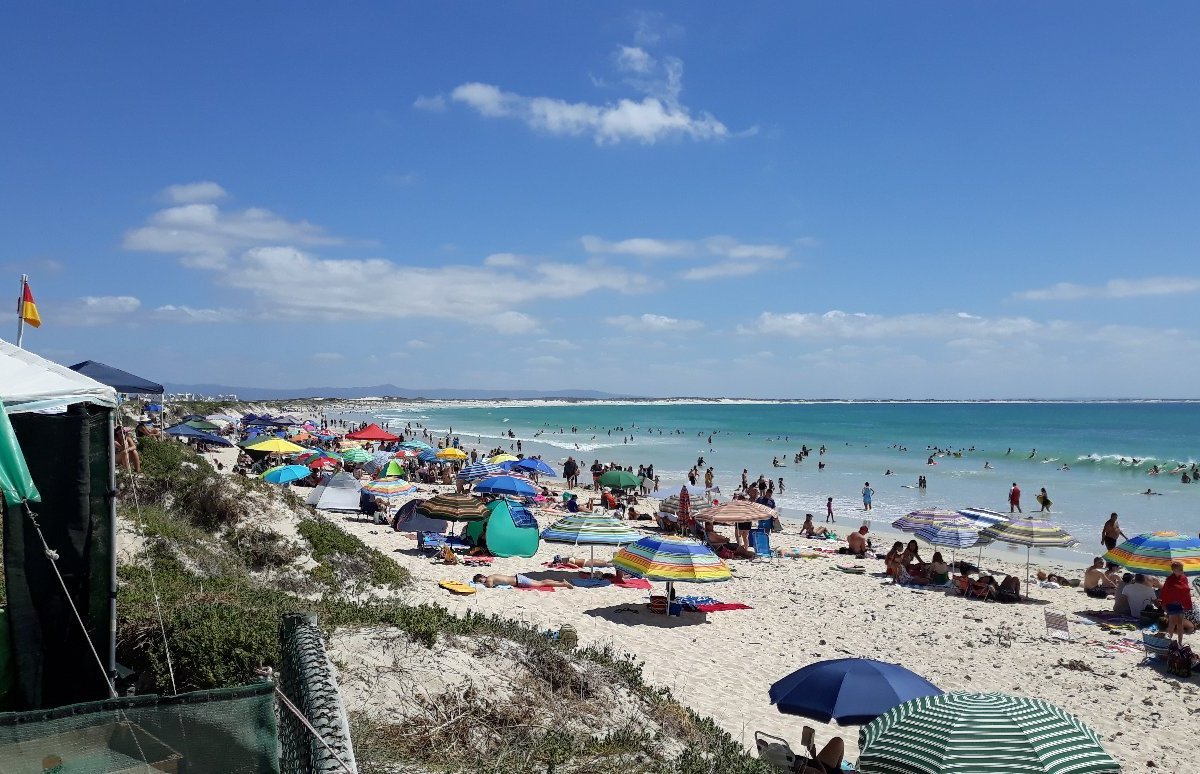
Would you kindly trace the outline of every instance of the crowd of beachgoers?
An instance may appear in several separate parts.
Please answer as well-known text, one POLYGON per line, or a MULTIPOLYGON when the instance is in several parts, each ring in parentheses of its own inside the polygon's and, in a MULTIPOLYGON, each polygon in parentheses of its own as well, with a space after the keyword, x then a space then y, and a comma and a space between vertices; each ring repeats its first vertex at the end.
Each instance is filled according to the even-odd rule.
MULTIPOLYGON (((734 492, 720 492, 703 457, 687 473, 687 485, 665 485, 651 462, 635 465, 574 458, 551 462, 526 453, 521 439, 472 445, 451 432, 433 432, 416 422, 392 426, 323 417, 283 428, 232 422, 215 432, 237 447, 206 446, 218 468, 233 475, 267 475, 286 463, 305 465, 311 472, 288 483, 310 490, 345 472, 365 483, 383 480, 411 482, 412 488, 397 496, 361 492, 358 512, 331 514, 341 525, 411 570, 418 581, 414 596, 459 611, 497 612, 536 623, 554 637, 566 633, 582 642, 611 641, 645 659, 647 674, 752 746, 749 734, 758 729, 794 739, 803 722, 819 726, 829 742, 813 746, 814 759, 854 758, 858 740, 835 726, 781 716, 766 698, 769 685, 797 667, 824 658, 852 655, 902 663, 945 690, 1034 693, 1079 716, 1096 730, 1108 751, 1126 766, 1153 761, 1159 770, 1173 771, 1178 761, 1194 754, 1197 742, 1170 733, 1170 719, 1200 714, 1200 692, 1186 680, 1172 689, 1166 670, 1144 667, 1150 636, 1165 634, 1184 648, 1195 630, 1196 612, 1182 571, 1157 576, 1099 558, 1087 569, 1043 559, 1032 576, 1014 562, 932 545, 923 550, 917 539, 891 542, 872 528, 870 483, 864 484, 862 510, 837 522, 833 513, 806 516, 800 527, 779 520, 772 498, 786 486, 783 479, 744 470, 734 492), (486 533, 470 527, 435 538, 409 527, 420 503, 440 496, 470 494, 484 479, 460 475, 473 469, 512 478, 531 489, 484 494, 482 500, 521 500, 542 531, 572 514, 604 515, 644 537, 680 536, 719 558, 733 583, 693 585, 653 585, 616 558, 621 548, 543 542, 528 556, 495 556, 489 549, 486 533), (1070 640, 1046 635, 1049 610, 1062 611, 1070 640), (256 450, 256 438, 302 444, 302 453, 256 450), (570 591, 565 595, 500 593, 509 588, 519 591, 570 591)), ((1102 535, 1115 541, 1127 539, 1114 515, 1102 535)), ((1166 664, 1170 645, 1160 636, 1162 651, 1154 664, 1166 664)), ((827 450, 803 447, 799 455, 823 457, 827 450)), ((1020 490, 1008 493, 1015 518, 1020 490)), ((136 433, 157 432, 149 422, 136 433)))

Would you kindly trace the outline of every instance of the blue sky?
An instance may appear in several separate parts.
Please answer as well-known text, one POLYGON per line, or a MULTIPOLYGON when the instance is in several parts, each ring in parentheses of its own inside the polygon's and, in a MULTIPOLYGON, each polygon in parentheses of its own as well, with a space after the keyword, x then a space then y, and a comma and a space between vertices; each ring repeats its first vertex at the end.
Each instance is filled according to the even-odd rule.
POLYGON ((28 272, 45 324, 25 337, 27 347, 62 363, 95 358, 160 381, 285 387, 393 383, 408 387, 589 388, 634 394, 787 397, 1196 397, 1199 378, 1200 143, 1198 6, 1184 3, 591 3, 15 3, 0 7, 0 257, 15 293, 20 272, 28 272))

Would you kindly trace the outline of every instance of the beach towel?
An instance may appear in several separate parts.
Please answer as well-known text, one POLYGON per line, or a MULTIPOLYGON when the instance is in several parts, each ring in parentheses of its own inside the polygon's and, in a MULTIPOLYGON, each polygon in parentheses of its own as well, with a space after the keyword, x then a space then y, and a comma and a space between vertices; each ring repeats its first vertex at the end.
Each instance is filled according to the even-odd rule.
POLYGON ((520 591, 547 592, 554 592, 556 587, 548 586, 530 586, 528 587, 516 587, 520 591))
POLYGON ((1119 614, 1111 610, 1086 610, 1077 612, 1078 616, 1090 619, 1097 622, 1116 623, 1137 623, 1138 619, 1127 615, 1119 614))
POLYGON ((606 575, 605 578, 611 580, 613 586, 622 588, 647 590, 652 588, 651 583, 647 580, 640 578, 631 578, 627 577, 624 581, 618 583, 614 580, 612 580, 615 576, 606 575))
POLYGON ((612 585, 611 581, 600 578, 583 577, 578 579, 573 579, 572 582, 574 586, 582 588, 592 588, 603 587, 612 585))
POLYGON ((746 609, 752 609, 751 606, 741 603, 712 603, 708 604, 697 605, 694 610, 705 613, 746 609))
POLYGON ((852 565, 841 564, 836 565, 836 569, 844 573, 853 574, 865 574, 865 567, 861 565, 852 565))
POLYGON ((494 560, 494 557, 488 556, 471 556, 463 558, 463 564, 470 566, 486 566, 491 565, 494 560))

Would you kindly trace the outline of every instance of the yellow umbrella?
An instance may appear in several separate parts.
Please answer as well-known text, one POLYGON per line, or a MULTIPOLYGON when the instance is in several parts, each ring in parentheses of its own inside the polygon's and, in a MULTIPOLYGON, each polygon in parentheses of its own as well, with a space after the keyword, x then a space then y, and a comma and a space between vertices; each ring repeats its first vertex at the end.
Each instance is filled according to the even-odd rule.
POLYGON ((459 448, 450 447, 437 451, 436 456, 441 459, 449 459, 460 460, 465 459, 469 456, 459 448))
POLYGON ((513 455, 505 453, 501 453, 492 457, 487 461, 493 464, 498 464, 505 462, 518 460, 519 458, 513 455))
POLYGON ((245 447, 246 449, 255 451, 277 453, 292 453, 305 451, 304 447, 279 438, 271 438, 245 447))

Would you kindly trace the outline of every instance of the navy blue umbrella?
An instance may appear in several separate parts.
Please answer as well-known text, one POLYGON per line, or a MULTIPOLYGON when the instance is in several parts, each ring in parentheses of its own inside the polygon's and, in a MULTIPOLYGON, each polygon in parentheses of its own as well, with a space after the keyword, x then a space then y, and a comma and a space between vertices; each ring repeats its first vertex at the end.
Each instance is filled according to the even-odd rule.
POLYGON ((474 491, 483 494, 505 495, 519 497, 533 497, 537 495, 537 489, 526 480, 512 476, 503 475, 489 478, 475 484, 474 491))
POLYGON ((941 690, 920 676, 899 665, 867 659, 846 658, 818 662, 808 665, 774 683, 769 690, 770 700, 782 712, 799 715, 823 722, 834 720, 841 724, 852 725, 866 724, 900 704, 913 699, 942 694, 941 690))

